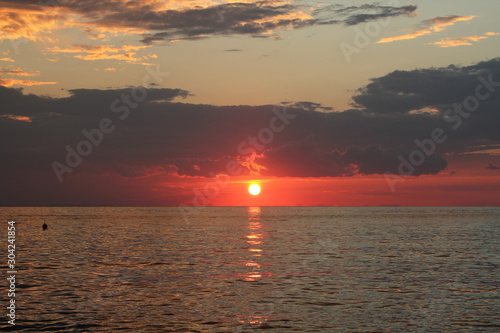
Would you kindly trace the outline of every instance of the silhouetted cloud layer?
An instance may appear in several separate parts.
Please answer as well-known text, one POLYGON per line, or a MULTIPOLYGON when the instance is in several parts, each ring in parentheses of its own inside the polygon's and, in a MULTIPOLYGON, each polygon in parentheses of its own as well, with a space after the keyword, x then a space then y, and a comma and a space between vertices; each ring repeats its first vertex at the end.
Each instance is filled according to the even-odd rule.
POLYGON ((500 87, 489 87, 495 90, 456 131, 443 116, 444 111, 474 93, 479 81, 477 76, 490 77, 496 82, 500 81, 500 58, 465 67, 454 66, 406 71, 396 71, 379 78, 374 78, 370 84, 359 90, 354 100, 359 108, 338 112, 324 112, 330 109, 317 103, 304 101, 288 105, 287 113, 296 116, 282 131, 274 133, 274 138, 251 148, 250 137, 258 138, 262 129, 269 127, 270 120, 277 115, 272 106, 217 106, 182 103, 178 100, 188 97, 190 92, 180 89, 129 88, 112 90, 84 89, 70 90, 71 95, 62 99, 25 94, 19 89, 0 87, 0 119, 2 175, 9 175, 18 182, 32 181, 24 175, 32 173, 42 174, 57 183, 52 167, 54 161, 64 164, 68 153, 67 148, 76 149, 79 142, 88 138, 82 132, 98 128, 104 117, 115 127, 112 133, 103 135, 102 141, 67 177, 80 173, 117 174, 127 177, 143 177, 162 173, 186 177, 210 177, 225 170, 229 161, 238 161, 242 175, 258 172, 262 175, 296 177, 341 177, 363 174, 397 173, 402 158, 407 160, 419 141, 429 138, 434 128, 441 128, 449 136, 411 175, 436 174, 448 165, 443 155, 470 151, 471 146, 480 144, 486 157, 488 146, 500 142, 498 127, 500 120, 500 87), (141 101, 133 100, 131 96, 140 96, 141 101))
MULTIPOLYGON (((261 160, 264 165, 272 166, 272 170, 279 170, 279 176, 298 177, 341 177, 352 176, 358 174, 368 175, 375 174, 384 174, 387 172, 398 174, 398 167, 401 162, 399 158, 400 154, 407 161, 409 157, 410 151, 404 148, 390 149, 384 149, 379 145, 370 145, 364 148, 356 146, 348 146, 343 153, 336 150, 327 152, 321 150, 315 145, 294 142, 265 153, 265 157, 261 160)), ((442 170, 447 166, 447 162, 441 157, 437 155, 431 155, 416 171, 413 175, 417 176, 423 174, 436 174, 442 170)), ((274 175, 273 172, 262 172, 268 175, 274 175)))
MULTIPOLYGON (((481 75, 486 78, 490 74, 496 81, 500 81, 500 58, 468 66, 460 67, 452 65, 441 68, 418 69, 410 71, 394 71, 382 77, 372 79, 370 84, 358 90, 358 94, 353 97, 354 105, 370 112, 391 114, 396 113, 406 113, 427 108, 434 108, 441 112, 457 103, 462 103, 467 96, 475 94, 476 86, 480 83, 477 78, 481 75)), ((497 92, 489 97, 483 104, 498 103, 499 96, 497 92)), ((487 107, 484 112, 495 112, 493 108, 487 107)))

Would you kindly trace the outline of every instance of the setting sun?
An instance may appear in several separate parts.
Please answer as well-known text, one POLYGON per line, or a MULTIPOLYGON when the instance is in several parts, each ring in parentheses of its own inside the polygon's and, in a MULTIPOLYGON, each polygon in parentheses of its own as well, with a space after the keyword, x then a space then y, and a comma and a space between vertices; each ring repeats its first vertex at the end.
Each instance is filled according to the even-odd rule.
POLYGON ((260 186, 256 184, 252 184, 249 188, 249 190, 248 188, 250 194, 254 195, 258 195, 259 194, 261 190, 260 186))

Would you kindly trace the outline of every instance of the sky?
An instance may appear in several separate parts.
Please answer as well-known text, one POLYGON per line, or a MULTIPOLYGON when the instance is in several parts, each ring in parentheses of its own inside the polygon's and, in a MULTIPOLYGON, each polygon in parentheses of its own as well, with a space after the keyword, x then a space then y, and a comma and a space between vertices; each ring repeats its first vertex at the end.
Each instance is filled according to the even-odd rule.
POLYGON ((468 1, 453 0, 408 2, 400 1, 239 1, 15 0, 0 0, 0 171, 1 177, 0 206, 56 205, 179 206, 186 211, 205 206, 498 206, 500 202, 500 25, 497 18, 500 7, 498 0, 468 1), (255 197, 248 193, 249 184, 260 184, 262 191, 255 197))

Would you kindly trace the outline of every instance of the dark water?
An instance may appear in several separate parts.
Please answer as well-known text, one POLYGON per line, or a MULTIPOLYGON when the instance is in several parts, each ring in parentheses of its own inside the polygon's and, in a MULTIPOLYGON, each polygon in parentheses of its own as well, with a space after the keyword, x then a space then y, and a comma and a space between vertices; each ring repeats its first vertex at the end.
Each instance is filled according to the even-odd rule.
MULTIPOLYGON (((243 332, 269 330, 278 332, 500 332, 499 277, 499 242, 500 208, 324 208, 247 207, 243 208, 206 208, 186 221, 176 208, 2 208, 1 248, 7 258, 7 219, 17 221, 17 257, 18 263, 16 332, 83 332, 106 331, 142 332, 243 332), (45 221, 49 227, 46 232, 40 227, 45 221)), ((7 305, 5 281, 1 292, 2 309, 7 305)), ((2 311, 2 329, 10 328, 2 311)))

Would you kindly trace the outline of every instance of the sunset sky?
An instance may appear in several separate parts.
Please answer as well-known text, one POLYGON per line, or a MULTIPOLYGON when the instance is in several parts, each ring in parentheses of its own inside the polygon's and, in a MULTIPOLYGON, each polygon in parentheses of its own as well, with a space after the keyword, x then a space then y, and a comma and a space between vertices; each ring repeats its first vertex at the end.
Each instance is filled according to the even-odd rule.
POLYGON ((401 1, 242 1, 0 0, 0 137, 1 205, 267 206, 272 205, 376 206, 381 205, 455 206, 500 205, 500 4, 498 0, 469 1, 455 0, 405 2, 401 1), (261 184, 261 194, 253 196, 248 193, 249 184, 261 184))

